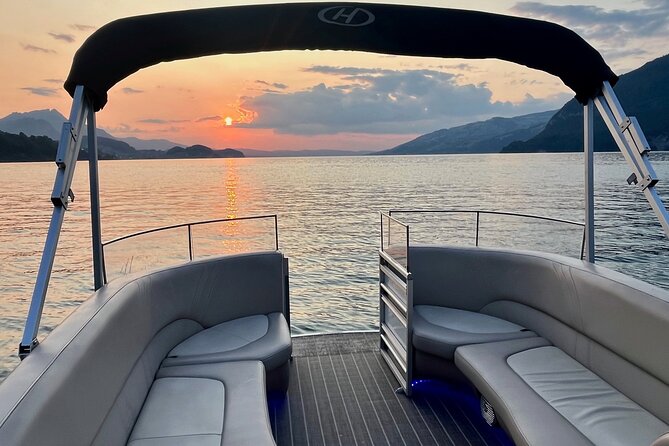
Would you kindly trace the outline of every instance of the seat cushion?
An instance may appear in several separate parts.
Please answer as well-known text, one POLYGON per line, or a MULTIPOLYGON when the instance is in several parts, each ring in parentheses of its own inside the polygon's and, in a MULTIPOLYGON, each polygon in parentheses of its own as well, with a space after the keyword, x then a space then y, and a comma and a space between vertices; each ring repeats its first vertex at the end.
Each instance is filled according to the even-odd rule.
POLYGON ((491 404, 514 441, 519 446, 533 445, 550 446, 572 445, 576 446, 609 445, 649 445, 667 429, 656 422, 663 423, 639 407, 580 364, 541 337, 458 347, 455 354, 455 364, 491 404))
POLYGON ((158 441, 168 445, 191 444, 220 446, 224 423, 225 387, 222 381, 205 378, 176 377, 159 378, 154 382, 129 439, 128 444, 132 446, 148 446, 158 441))
POLYGON ((497 415, 517 446, 592 446, 592 443, 526 384, 507 364, 507 358, 513 354, 535 348, 551 345, 548 341, 539 337, 463 346, 456 350, 454 360, 458 368, 491 404, 497 415))
POLYGON ((269 372, 287 362, 290 358, 292 351, 292 346, 289 328, 283 314, 277 312, 266 315, 256 315, 228 321, 208 328, 197 333, 174 347, 163 362, 163 367, 182 365, 211 363, 246 360, 261 360, 269 372))
POLYGON ((631 400, 558 348, 551 346, 529 349, 509 356, 507 362, 513 371, 535 392, 596 445, 622 446, 627 445, 649 445, 661 435, 669 430, 669 426, 631 400))
POLYGON ((502 319, 480 313, 439 306, 421 305, 414 307, 413 320, 413 345, 417 349, 452 361, 456 347, 464 345, 491 342, 522 338, 535 337, 535 333, 515 324, 502 319))
POLYGON ((265 388, 265 369, 260 361, 239 361, 222 363, 164 367, 159 370, 128 442, 129 446, 178 445, 196 445, 200 446, 219 445, 275 445, 269 421, 265 388))

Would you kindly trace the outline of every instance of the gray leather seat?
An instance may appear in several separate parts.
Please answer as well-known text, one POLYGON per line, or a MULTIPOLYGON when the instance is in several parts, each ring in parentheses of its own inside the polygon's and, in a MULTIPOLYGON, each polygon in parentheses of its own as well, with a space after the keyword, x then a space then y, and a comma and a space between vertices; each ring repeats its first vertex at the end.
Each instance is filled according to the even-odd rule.
POLYGON ((223 445, 275 445, 271 432, 266 401, 263 364, 257 361, 236 362, 170 367, 160 369, 151 388, 128 441, 129 446, 178 445, 216 446, 223 445))
POLYGON ((447 359, 452 360, 457 347, 464 345, 532 337, 537 336, 531 331, 527 330, 521 326, 496 317, 476 312, 431 305, 418 305, 414 307, 413 320, 413 345, 418 350, 447 359))
MULTIPOLYGON (((182 396, 185 391, 194 396, 207 392, 220 396, 220 385, 206 381, 213 379, 223 383, 223 444, 271 444, 271 431, 267 425, 266 386, 272 386, 260 361, 244 366, 230 362, 183 366, 161 367, 162 362, 175 347, 195 335, 223 323, 259 314, 266 315, 287 311, 285 291, 285 259, 280 252, 264 252, 206 259, 113 281, 99 290, 60 325, 17 368, 0 387, 0 445, 38 445, 69 446, 73 444, 116 445, 127 443, 137 425, 132 441, 145 443, 158 442, 147 438, 157 433, 151 412, 179 404, 179 416, 189 427, 192 420, 186 412, 182 396), (161 381, 167 377, 204 379, 189 381, 161 381), (174 393, 178 401, 162 401, 166 393, 174 393), (159 379, 153 395, 146 400, 155 379, 159 379), (136 422, 144 407, 144 421, 136 422)), ((175 429, 166 429, 167 436, 211 432, 215 419, 203 415, 197 428, 184 430, 177 419, 172 423, 175 429)), ((202 404, 196 399, 188 410, 197 413, 208 410, 219 412, 222 406, 202 404)), ((279 368, 277 388, 288 383, 288 363, 279 368)), ((272 317, 261 316, 267 320, 267 332, 272 331, 272 317)), ((250 343, 247 348, 263 342, 261 337, 250 343)), ((252 322, 253 332, 257 334, 258 324, 252 322)), ((177 444, 188 444, 181 436, 177 444)), ((158 418, 173 416, 166 412, 158 418)))
POLYGON ((455 351, 455 363, 491 404, 502 420, 517 445, 534 445, 551 446, 565 445, 648 446, 669 430, 669 426, 631 400, 558 348, 550 345, 544 338, 533 338, 485 344, 462 346, 455 351))
POLYGON ((292 346, 289 328, 283 314, 278 312, 267 314, 255 315, 236 319, 213 326, 197 333, 175 346, 168 354, 161 366, 166 367, 181 365, 224 362, 246 360, 259 360, 263 362, 268 372, 273 370, 285 364, 290 358, 292 351, 292 346))

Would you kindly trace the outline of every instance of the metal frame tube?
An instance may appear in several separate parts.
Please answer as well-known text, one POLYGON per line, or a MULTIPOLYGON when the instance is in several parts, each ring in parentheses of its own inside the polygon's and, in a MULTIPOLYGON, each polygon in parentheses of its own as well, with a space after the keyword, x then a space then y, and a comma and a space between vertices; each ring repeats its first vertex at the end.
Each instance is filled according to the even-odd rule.
POLYGON ((89 169, 90 196, 91 216, 92 245, 94 276, 94 287, 96 291, 105 285, 104 258, 102 248, 100 209, 99 179, 98 172, 98 151, 96 129, 96 117, 94 109, 90 107, 88 113, 87 123, 88 137, 89 169))
POLYGON ((61 135, 56 157, 56 162, 58 169, 51 198, 54 207, 49 227, 27 318, 22 339, 19 348, 19 358, 24 359, 39 343, 37 339, 43 310, 65 212, 67 208, 69 199, 75 197, 70 189, 82 140, 79 136, 82 132, 88 110, 90 106, 85 97, 83 85, 76 87, 69 120, 63 124, 61 135))
POLYGON ((19 348, 19 358, 24 359, 38 344, 37 337, 51 273, 57 248, 58 241, 64 218, 65 210, 64 206, 55 206, 52 215, 34 289, 22 339, 19 348))
POLYGON ((628 179, 628 183, 633 183, 639 186, 659 220, 665 233, 669 238, 669 213, 664 205, 655 188, 658 178, 648 157, 649 147, 641 128, 635 118, 626 116, 609 82, 604 82, 602 88, 602 94, 595 98, 594 102, 607 127, 632 170, 632 174, 628 179))
POLYGON ((583 109, 584 113, 584 167, 585 203, 584 250, 585 260, 591 263, 595 263, 595 248, 594 225, 594 110, 593 101, 590 99, 583 109))

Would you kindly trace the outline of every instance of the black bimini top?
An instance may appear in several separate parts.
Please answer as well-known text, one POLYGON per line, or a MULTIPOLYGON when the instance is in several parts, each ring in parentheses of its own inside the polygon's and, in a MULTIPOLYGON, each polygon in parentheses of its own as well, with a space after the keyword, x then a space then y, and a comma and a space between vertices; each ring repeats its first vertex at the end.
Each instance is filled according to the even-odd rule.
POLYGON ((495 58, 513 62, 556 75, 576 93, 577 99, 583 103, 599 93, 603 81, 616 82, 617 78, 598 52, 571 30, 549 22, 473 11, 409 6, 354 3, 300 3, 253 6, 227 7, 163 13, 122 19, 109 23, 90 36, 76 54, 64 88, 72 95, 77 85, 83 85, 98 111, 107 103, 107 91, 118 82, 140 69, 163 62, 212 55, 284 50, 353 50, 396 55, 476 59, 495 58))

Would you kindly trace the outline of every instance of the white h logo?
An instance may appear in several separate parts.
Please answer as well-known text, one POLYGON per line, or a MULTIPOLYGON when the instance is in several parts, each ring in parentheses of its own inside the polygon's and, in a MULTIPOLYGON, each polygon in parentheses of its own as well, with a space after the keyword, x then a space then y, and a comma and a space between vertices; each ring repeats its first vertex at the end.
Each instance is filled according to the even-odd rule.
POLYGON ((370 11, 360 8, 352 8, 344 6, 336 6, 321 10, 318 14, 319 19, 325 23, 343 26, 351 26, 355 27, 364 26, 370 24, 375 20, 375 16, 370 11))

